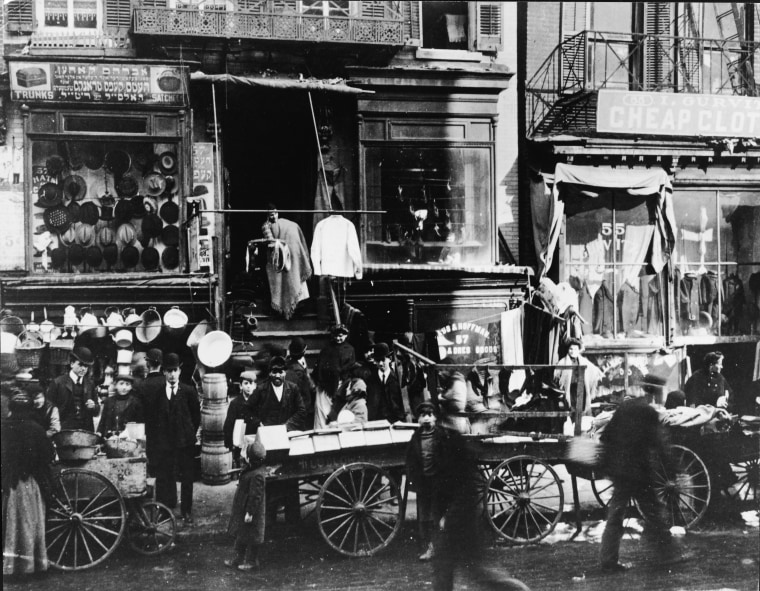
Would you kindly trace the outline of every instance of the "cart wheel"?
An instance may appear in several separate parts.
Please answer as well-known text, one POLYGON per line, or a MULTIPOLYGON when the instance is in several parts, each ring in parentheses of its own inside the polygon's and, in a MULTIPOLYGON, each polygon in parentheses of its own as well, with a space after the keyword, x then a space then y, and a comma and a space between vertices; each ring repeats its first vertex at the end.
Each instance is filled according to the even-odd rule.
POLYGON ((602 477, 597 478, 595 474, 592 473, 591 484, 592 491, 597 501, 602 507, 606 508, 612 496, 613 489, 613 485, 611 481, 602 477))
POLYGON ((312 515, 316 509, 316 504, 325 479, 324 477, 318 477, 298 481, 300 512, 304 519, 312 515))
POLYGON ((752 459, 743 460, 736 462, 730 464, 737 481, 729 488, 729 492, 734 500, 743 501, 752 500, 757 501, 759 497, 758 494, 760 487, 760 461, 757 457, 752 459))
POLYGON ((698 455, 688 448, 680 445, 672 445, 671 450, 674 472, 670 473, 662 462, 655 471, 654 484, 655 493, 665 502, 667 510, 667 519, 671 526, 680 526, 687 529, 697 524, 707 511, 711 495, 711 483, 707 467, 698 455))
POLYGON ((132 548, 140 554, 149 555, 159 554, 171 547, 176 535, 176 522, 172 510, 162 503, 150 500, 135 504, 131 509, 127 525, 127 537, 132 548))
POLYGON ((92 567, 109 557, 123 538, 126 519, 126 510, 123 498, 117 488, 104 476, 95 472, 78 468, 69 468, 61 471, 53 481, 53 497, 47 509, 46 528, 46 540, 48 559, 53 567, 63 570, 80 570, 92 567))
POLYGON ((342 554, 350 556, 369 556, 386 547, 397 534, 402 523, 400 490, 398 484, 384 469, 369 463, 354 463, 340 468, 331 474, 322 487, 317 500, 317 517, 321 534, 330 546, 342 554))
POLYGON ((520 544, 535 542, 543 538, 553 530, 561 517, 564 503, 564 492, 559 478, 551 466, 541 460, 528 456, 515 456, 504 461, 494 469, 488 481, 486 500, 488 521, 499 536, 520 544))

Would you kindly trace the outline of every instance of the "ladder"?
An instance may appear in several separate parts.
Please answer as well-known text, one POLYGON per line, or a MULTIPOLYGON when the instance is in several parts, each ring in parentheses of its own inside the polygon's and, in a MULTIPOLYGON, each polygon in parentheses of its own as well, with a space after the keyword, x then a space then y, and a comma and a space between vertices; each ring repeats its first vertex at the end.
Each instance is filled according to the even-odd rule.
POLYGON ((716 21, 722 40, 727 42, 738 41, 740 47, 737 59, 731 59, 731 49, 726 46, 723 52, 726 62, 727 72, 734 94, 754 94, 754 77, 751 63, 748 59, 745 47, 746 40, 744 14, 738 3, 730 3, 730 9, 720 13, 719 3, 713 3, 716 16, 716 21), (747 89, 747 84, 752 85, 751 89, 747 89))

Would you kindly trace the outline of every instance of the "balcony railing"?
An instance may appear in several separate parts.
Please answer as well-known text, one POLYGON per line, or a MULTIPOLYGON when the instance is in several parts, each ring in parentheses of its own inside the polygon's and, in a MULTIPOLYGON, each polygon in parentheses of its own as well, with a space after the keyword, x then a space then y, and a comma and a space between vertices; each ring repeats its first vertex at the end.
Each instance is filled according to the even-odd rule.
POLYGON ((528 137, 547 130, 566 131, 575 127, 586 128, 594 115, 587 112, 591 107, 597 91, 604 88, 638 91, 759 96, 760 88, 755 70, 760 64, 760 42, 680 37, 661 35, 608 33, 595 31, 584 31, 567 39, 556 48, 526 84, 527 95, 528 137))
POLYGON ((217 9, 152 7, 139 6, 134 9, 134 34, 169 35, 318 42, 387 45, 404 45, 404 29, 401 14, 389 18, 341 16, 323 16, 277 12, 249 12, 233 6, 231 10, 217 9))

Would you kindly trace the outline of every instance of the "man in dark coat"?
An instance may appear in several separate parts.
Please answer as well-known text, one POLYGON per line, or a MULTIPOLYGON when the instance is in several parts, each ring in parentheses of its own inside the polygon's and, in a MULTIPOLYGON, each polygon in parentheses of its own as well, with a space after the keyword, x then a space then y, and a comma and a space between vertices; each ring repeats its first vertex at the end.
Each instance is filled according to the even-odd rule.
POLYGON ((367 381, 367 395, 368 417, 370 421, 385 419, 392 423, 405 420, 405 413, 401 389, 398 379, 390 366, 390 351, 387 343, 377 343, 373 350, 373 358, 378 369, 372 372, 367 381))
POLYGON ((285 380, 285 360, 279 356, 275 356, 269 362, 269 379, 256 388, 250 398, 246 401, 246 405, 252 416, 251 420, 255 430, 260 425, 286 425, 288 431, 301 430, 305 428, 306 409, 297 386, 285 380))
POLYGON ((613 482, 613 494, 608 505, 607 523, 603 534, 600 553, 601 569, 612 572, 626 571, 631 565, 619 562, 619 548, 623 530, 624 515, 631 499, 635 498, 644 516, 645 537, 656 547, 657 555, 664 564, 672 564, 683 558, 665 520, 665 507, 653 488, 656 463, 668 460, 665 435, 656 410, 647 404, 644 398, 626 399, 618 408, 601 436, 603 445, 602 470, 613 482))
POLYGON ((293 383, 297 386, 306 409, 306 413, 305 428, 312 428, 314 423, 314 403, 316 392, 316 386, 309 372, 305 359, 306 345, 305 341, 300 337, 295 337, 291 342, 289 346, 289 353, 286 363, 286 369, 285 380, 293 383))
POLYGON ((58 377, 48 386, 47 399, 58 408, 60 419, 61 429, 81 429, 89 431, 95 431, 93 418, 99 414, 100 406, 94 383, 88 375, 89 369, 94 363, 93 353, 87 347, 75 347, 71 353, 69 362, 70 366, 69 372, 58 377))
POLYGON ((341 380, 345 379, 355 362, 355 352, 353 346, 346 342, 348 330, 342 323, 332 328, 332 341, 321 350, 313 374, 317 389, 315 400, 315 410, 314 429, 326 428, 328 421, 327 417, 331 410, 332 404, 341 380))
POLYGON ((134 387, 134 392, 136 396, 140 396, 144 387, 150 387, 151 384, 164 383, 164 376, 161 368, 163 360, 163 354, 161 350, 157 348, 152 348, 147 351, 145 355, 145 362, 147 369, 147 373, 143 379, 135 382, 134 387))
POLYGON ((146 451, 151 472, 156 478, 156 499, 174 509, 177 504, 176 482, 179 476, 181 484, 180 510, 183 518, 188 525, 192 524, 193 479, 196 436, 201 421, 200 404, 195 387, 179 382, 181 364, 178 355, 170 352, 163 361, 164 380, 145 380, 141 389, 141 400, 145 415, 146 451))
POLYGON ((703 368, 694 372, 683 388, 686 395, 686 402, 687 406, 710 405, 731 410, 735 402, 732 388, 722 373, 724 355, 719 351, 714 351, 706 354, 703 361, 703 368))

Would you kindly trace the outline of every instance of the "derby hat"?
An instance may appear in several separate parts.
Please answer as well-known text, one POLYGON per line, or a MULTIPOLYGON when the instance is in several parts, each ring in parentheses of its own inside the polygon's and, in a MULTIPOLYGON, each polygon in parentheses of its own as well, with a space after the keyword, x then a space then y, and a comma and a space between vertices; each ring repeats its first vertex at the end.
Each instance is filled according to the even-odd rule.
POLYGON ((173 224, 177 222, 179 218, 179 206, 172 199, 171 193, 168 197, 168 201, 164 203, 161 207, 159 212, 162 219, 169 224, 173 224))
POLYGON ((179 244, 180 238, 179 228, 175 225, 169 225, 163 226, 161 233, 161 240, 165 246, 176 246, 179 244))
POLYGON ((132 210, 132 217, 137 218, 142 218, 146 215, 146 211, 144 205, 144 199, 146 199, 139 194, 131 198, 132 210))
POLYGON ((85 179, 79 175, 69 175, 62 182, 64 195, 73 200, 80 201, 85 197, 87 190, 87 184, 85 179))
POLYGON ((95 225, 100 217, 100 212, 98 206, 92 201, 86 201, 81 204, 80 211, 80 218, 81 222, 86 224, 95 225))
POLYGON ((150 171, 157 160, 157 156, 152 152, 152 146, 148 145, 142 144, 133 152, 133 163, 135 168, 143 172, 150 171))
POLYGON ((154 213, 149 213, 143 218, 141 226, 144 239, 148 240, 154 238, 158 238, 161 234, 163 227, 163 223, 160 217, 154 213))
POLYGON ((121 259, 122 265, 126 268, 132 268, 136 267, 139 261, 140 254, 137 248, 131 244, 127 244, 122 250, 121 255, 121 259))
POLYGON ((146 359, 150 361, 154 365, 161 365, 163 362, 163 354, 161 349, 155 348, 150 348, 146 353, 146 359))
POLYGON ((63 245, 69 246, 75 243, 76 239, 76 229, 74 226, 70 226, 70 227, 60 234, 60 240, 63 245))
POLYGON ((175 153, 170 151, 166 151, 159 155, 158 162, 158 166, 161 171, 165 174, 172 174, 176 173, 177 169, 177 158, 175 153))
POLYGON ((179 369, 182 365, 179 356, 175 353, 170 353, 165 356, 161 367, 165 370, 172 370, 179 369))
POLYGON ((92 366, 95 361, 94 357, 90 349, 86 347, 75 347, 71 353, 71 357, 77 360, 81 363, 88 366, 92 366))
POLYGON ((109 268, 117 262, 119 253, 117 244, 112 242, 103 246, 103 258, 109 268))
POLYGON ((134 217, 134 205, 132 199, 126 198, 122 198, 116 205, 114 212, 115 217, 117 221, 122 222, 127 222, 134 217))
POLYGON ((93 226, 85 223, 81 223, 78 227, 76 231, 76 242, 84 246, 88 246, 92 244, 95 238, 95 231, 93 226))
POLYGON ((300 337, 296 337, 291 340, 288 348, 290 356, 295 358, 299 358, 304 355, 307 347, 306 343, 304 339, 300 337))
POLYGON ((43 208, 53 207, 62 203, 63 197, 63 193, 61 187, 55 183, 49 182, 45 182, 38 190, 38 201, 33 205, 43 208))
POLYGON ((96 245, 93 244, 87 248, 85 258, 87 265, 92 269, 98 268, 103 261, 103 257, 101 249, 96 245))
POLYGON ((116 190, 119 196, 123 198, 126 197, 133 197, 139 192, 139 186, 135 178, 130 175, 125 175, 120 178, 116 184, 116 190))
POLYGON ((59 233, 63 233, 67 231, 72 223, 71 214, 67 208, 61 204, 46 209, 43 215, 43 217, 46 227, 52 232, 59 233))
POLYGON ((192 192, 193 197, 194 196, 201 196, 207 194, 208 194, 208 188, 204 185, 198 185, 196 186, 195 186, 192 192))
POLYGON ((166 186, 166 179, 161 173, 152 172, 147 175, 144 180, 144 187, 149 196, 157 197, 164 193, 166 186))
POLYGON ((69 202, 67 208, 71 216, 72 223, 80 222, 81 216, 81 207, 78 201, 73 200, 69 202))
POLYGON ((179 265, 179 252, 176 246, 167 246, 161 254, 161 261, 164 268, 169 269, 176 269, 179 265))
POLYGON ((53 249, 50 255, 52 268, 56 269, 60 269, 64 267, 68 256, 67 250, 64 246, 60 246, 54 249, 53 249))
POLYGON ((373 358, 376 360, 381 360, 386 358, 390 356, 390 352, 389 347, 385 342, 375 343, 373 350, 373 358))
POLYGON ((133 244, 136 238, 136 231, 134 227, 131 223, 124 223, 117 228, 116 235, 117 238, 122 244, 129 245, 133 244))
POLYGON ((104 227, 100 229, 97 236, 97 240, 100 245, 104 247, 115 242, 115 234, 112 228, 108 226, 104 226, 104 227))
POLYGON ((47 158, 45 165, 48 176, 57 177, 62 172, 65 166, 66 162, 60 155, 54 155, 47 158))
POLYGON ((143 249, 141 256, 141 262, 145 270, 154 270, 158 268, 159 264, 160 256, 158 251, 155 247, 149 246, 143 249))
POLYGON ((101 144, 92 142, 83 143, 84 153, 84 163, 87 168, 91 170, 98 170, 103 166, 104 160, 104 151, 101 144))
POLYGON ((82 265, 85 257, 85 250, 83 246, 79 244, 73 243, 69 248, 69 263, 74 266, 82 265))
POLYGON ((268 368, 270 373, 276 370, 284 371, 286 367, 286 360, 281 356, 273 356, 269 362, 268 368))
POLYGON ((121 177, 131 168, 131 157, 125 150, 116 149, 108 152, 105 156, 104 163, 104 167, 117 178, 121 177))

